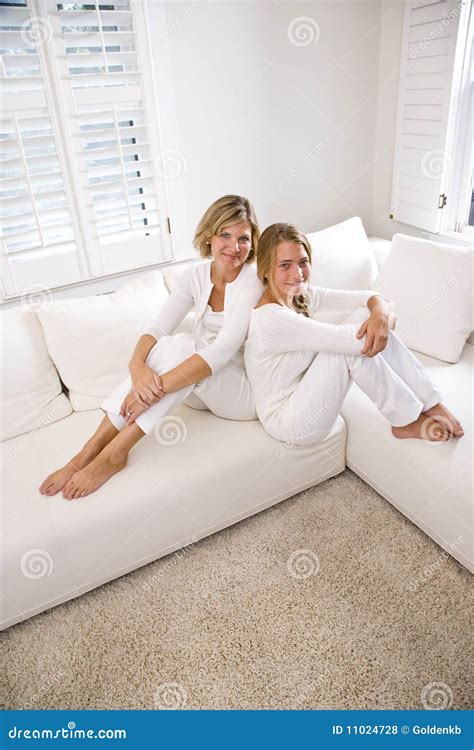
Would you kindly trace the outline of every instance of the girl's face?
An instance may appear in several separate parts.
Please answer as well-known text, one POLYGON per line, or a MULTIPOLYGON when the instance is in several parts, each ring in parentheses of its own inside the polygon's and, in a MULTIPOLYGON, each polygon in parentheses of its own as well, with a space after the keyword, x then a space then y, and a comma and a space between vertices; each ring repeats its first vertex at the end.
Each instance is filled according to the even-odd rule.
POLYGON ((275 263, 272 278, 273 285, 286 305, 291 307, 293 297, 297 295, 305 292, 311 269, 308 255, 303 245, 295 242, 287 241, 283 241, 278 244, 276 251, 275 263))
POLYGON ((244 264, 251 250, 252 229, 249 221, 245 221, 228 226, 222 228, 219 234, 211 236, 210 247, 213 258, 217 266, 225 270, 237 269, 244 264))

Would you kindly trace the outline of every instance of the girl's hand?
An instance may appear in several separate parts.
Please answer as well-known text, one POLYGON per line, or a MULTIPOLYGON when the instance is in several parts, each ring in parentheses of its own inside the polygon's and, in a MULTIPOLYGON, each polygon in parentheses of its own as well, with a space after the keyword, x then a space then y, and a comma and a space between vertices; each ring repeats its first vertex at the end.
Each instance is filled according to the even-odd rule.
POLYGON ((144 363, 138 364, 130 364, 129 368, 132 382, 132 389, 138 401, 149 406, 157 401, 165 395, 160 376, 154 370, 144 363))
POLYGON ((389 331, 395 328, 396 322, 396 317, 392 312, 385 314, 374 312, 360 327, 358 332, 355 338, 361 338, 365 333, 366 337, 366 341, 362 350, 361 354, 371 357, 384 350, 388 342, 388 337, 389 331))

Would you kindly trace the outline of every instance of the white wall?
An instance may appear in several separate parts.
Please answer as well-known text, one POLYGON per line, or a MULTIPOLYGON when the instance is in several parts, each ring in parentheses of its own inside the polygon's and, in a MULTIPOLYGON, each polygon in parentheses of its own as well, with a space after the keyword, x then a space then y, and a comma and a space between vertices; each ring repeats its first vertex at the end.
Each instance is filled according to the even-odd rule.
MULTIPOLYGON (((227 192, 246 194, 255 205, 262 227, 277 220, 292 221, 308 232, 340 221, 353 215, 361 215, 368 233, 372 233, 372 199, 374 187, 374 152, 377 112, 380 0, 289 2, 260 1, 240 2, 166 2, 167 35, 160 32, 158 4, 149 0, 150 32, 156 73, 169 54, 178 132, 172 135, 174 149, 178 146, 186 161, 186 171, 182 176, 191 230, 209 203, 227 192), (307 17, 316 41, 301 47, 288 40, 289 23, 300 17, 307 17)), ((295 37, 298 42, 310 37, 295 37)))

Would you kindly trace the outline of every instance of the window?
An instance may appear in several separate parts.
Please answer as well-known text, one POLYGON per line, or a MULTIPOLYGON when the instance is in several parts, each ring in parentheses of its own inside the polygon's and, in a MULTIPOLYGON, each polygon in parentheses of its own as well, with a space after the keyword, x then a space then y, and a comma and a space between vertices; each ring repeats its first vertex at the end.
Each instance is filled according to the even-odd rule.
POLYGON ((401 62, 396 147, 393 180, 391 218, 435 233, 452 231, 461 232, 468 222, 472 183, 472 151, 469 140, 472 127, 472 9, 469 0, 406 0, 401 62))
POLYGON ((17 296, 24 286, 40 279, 53 287, 150 265, 173 257, 164 181, 157 166, 160 152, 157 114, 150 75, 151 63, 143 6, 134 0, 90 1, 86 3, 58 3, 53 0, 0 0, 0 22, 2 66, 2 85, 0 205, 2 228, 2 273, 6 294, 17 296))

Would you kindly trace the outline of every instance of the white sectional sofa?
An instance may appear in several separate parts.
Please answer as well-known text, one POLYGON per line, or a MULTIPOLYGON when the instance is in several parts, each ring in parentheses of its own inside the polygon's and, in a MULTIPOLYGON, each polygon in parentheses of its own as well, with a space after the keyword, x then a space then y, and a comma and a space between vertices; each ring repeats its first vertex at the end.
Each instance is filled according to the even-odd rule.
POLYGON ((233 422, 181 405, 131 451, 128 466, 91 496, 71 503, 59 495, 45 498, 36 489, 46 475, 72 457, 97 426, 103 415, 98 406, 105 395, 125 376, 129 354, 145 323, 163 303, 182 268, 178 265, 148 273, 110 295, 54 302, 47 296, 33 311, 22 305, 2 312, 2 549, 1 628, 5 628, 70 599, 215 532, 342 472, 347 465, 468 569, 474 570, 472 547, 472 374, 473 344, 465 341, 471 329, 469 280, 464 272, 452 286, 453 268, 465 268, 469 253, 401 236, 393 242, 367 239, 360 220, 356 218, 310 236, 315 256, 313 276, 319 285, 346 288, 375 288, 396 301, 397 332, 429 370, 446 403, 462 420, 465 438, 435 445, 421 440, 395 440, 386 421, 356 385, 352 386, 330 436, 316 447, 298 447, 272 440, 257 422, 233 422), (438 264, 437 278, 425 281, 415 301, 397 278, 407 245, 415 260, 404 270, 407 276, 420 274, 419 263, 424 263, 427 276, 431 268, 425 256, 449 259, 438 264), (435 305, 436 324, 425 297, 443 285, 447 286, 435 305), (410 312, 410 305, 424 303, 421 321, 410 312), (445 308, 450 310, 451 319, 446 321, 445 308))

